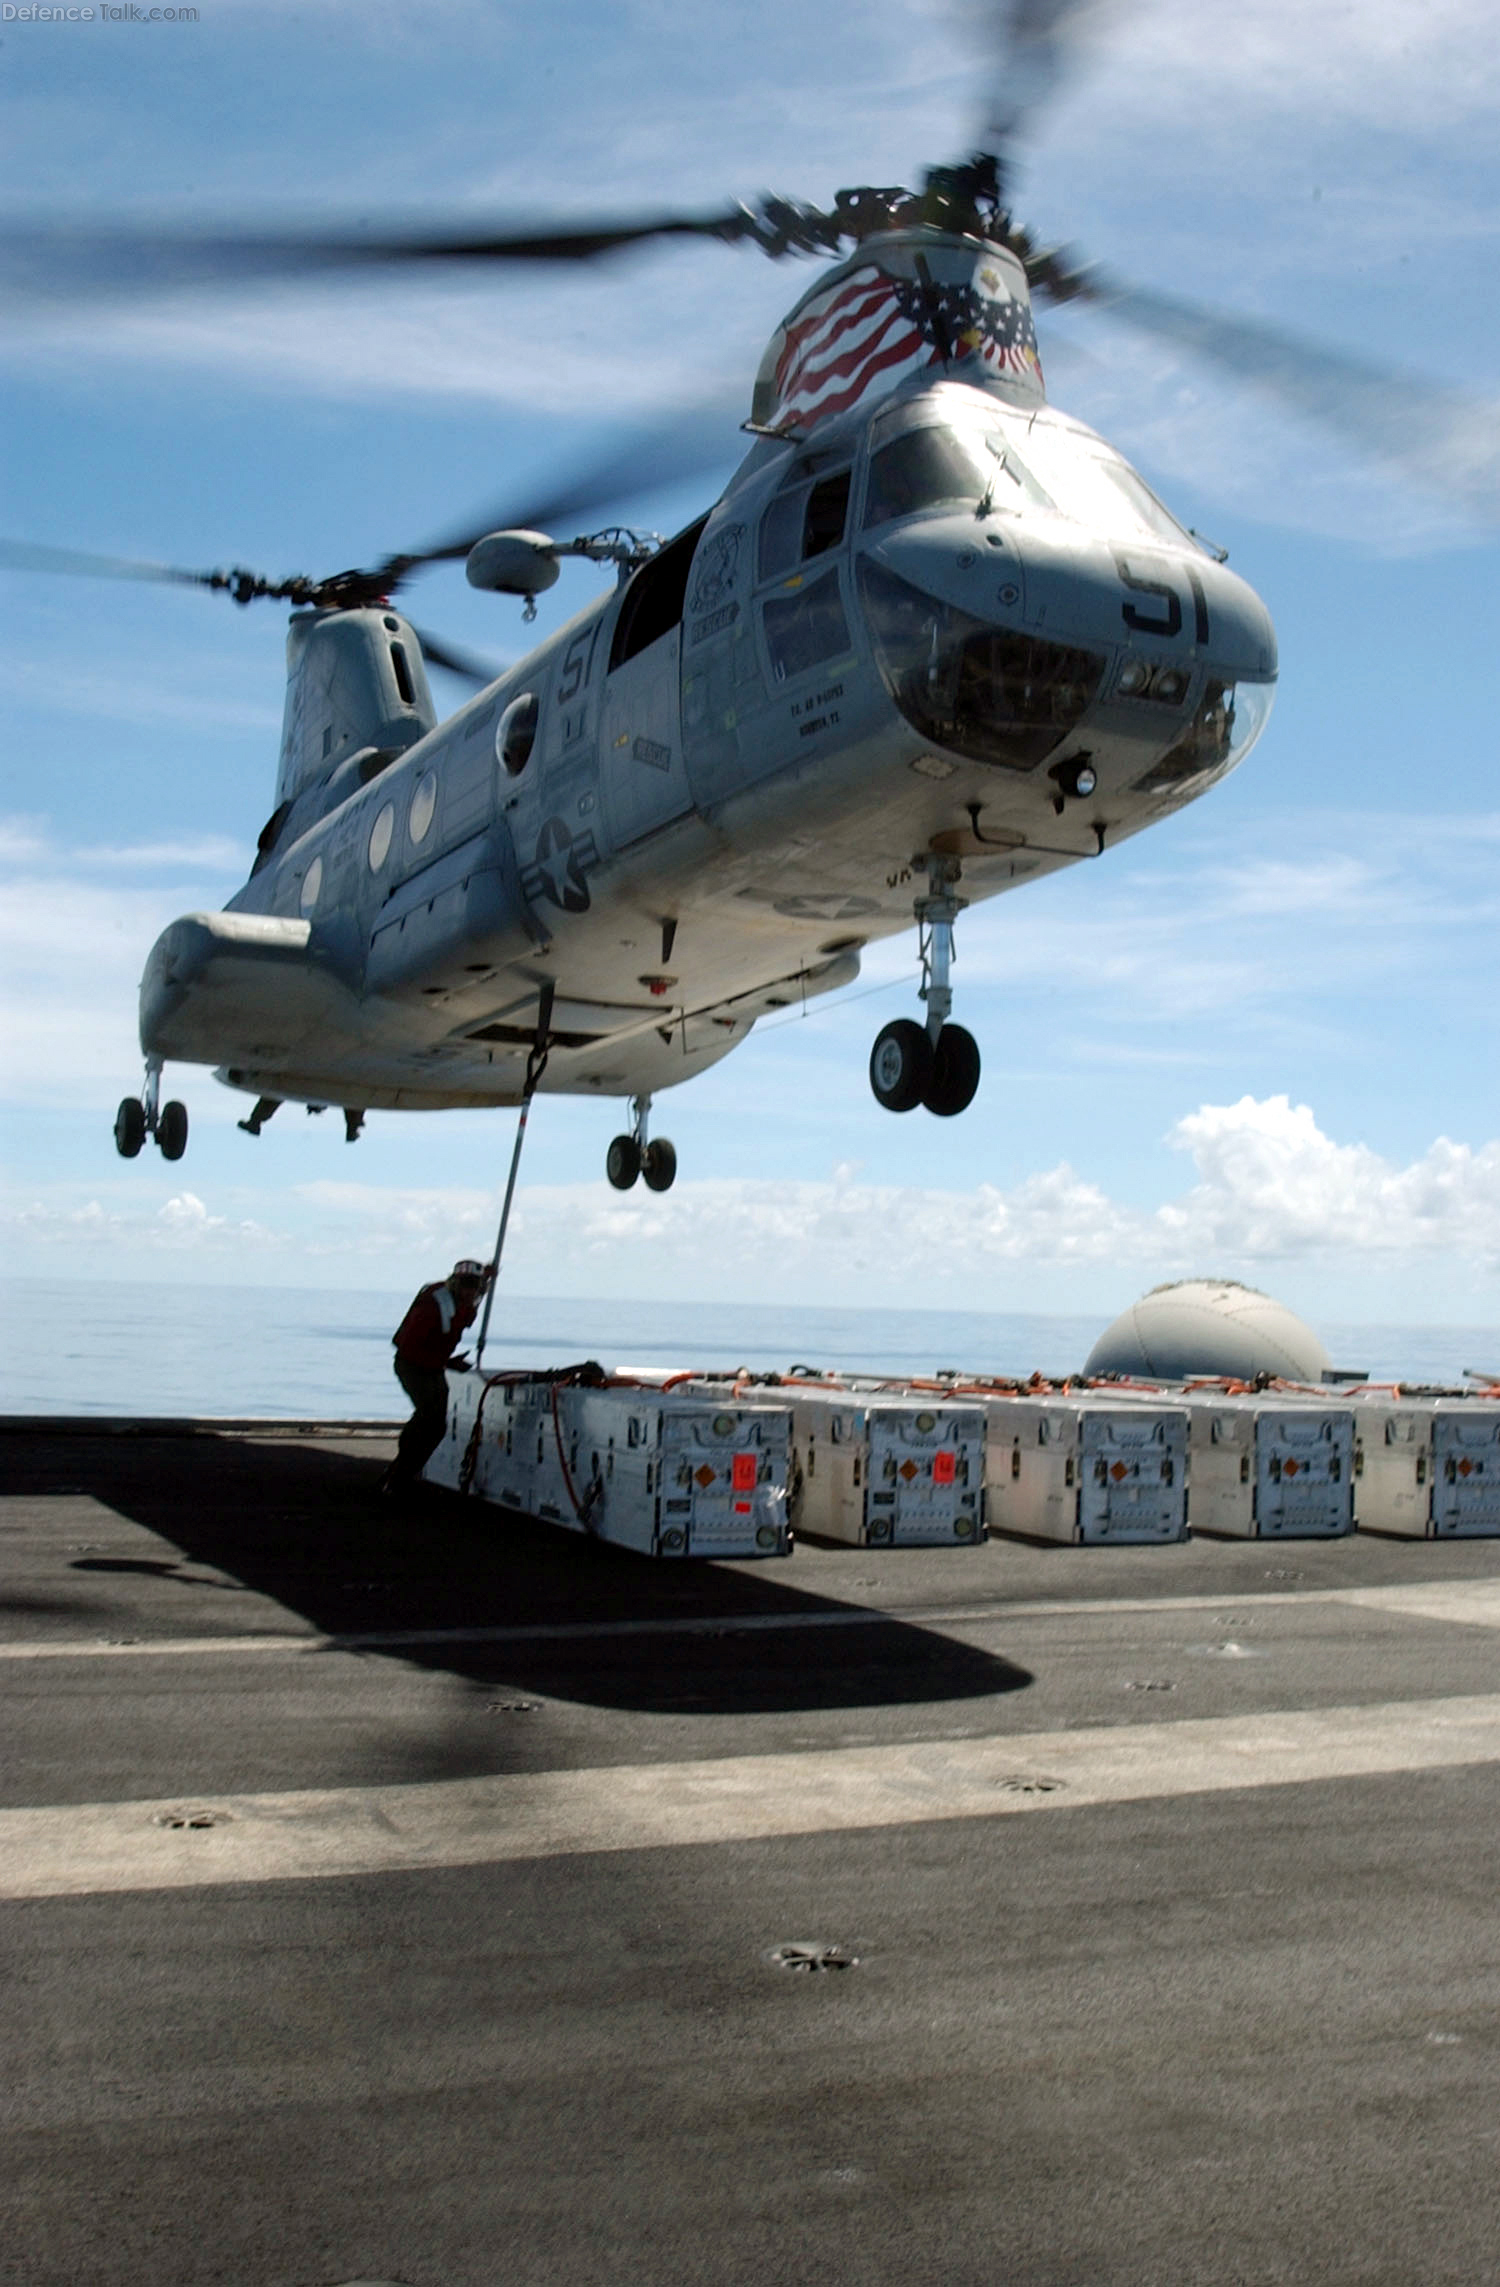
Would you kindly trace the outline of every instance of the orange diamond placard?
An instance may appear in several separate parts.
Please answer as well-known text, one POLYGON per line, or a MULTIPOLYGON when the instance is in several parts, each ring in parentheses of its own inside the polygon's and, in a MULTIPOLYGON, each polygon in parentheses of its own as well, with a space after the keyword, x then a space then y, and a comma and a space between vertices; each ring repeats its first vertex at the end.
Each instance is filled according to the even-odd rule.
POLYGON ((716 1472, 705 1463, 695 1473, 695 1479, 701 1488, 705 1489, 715 1482, 716 1472))

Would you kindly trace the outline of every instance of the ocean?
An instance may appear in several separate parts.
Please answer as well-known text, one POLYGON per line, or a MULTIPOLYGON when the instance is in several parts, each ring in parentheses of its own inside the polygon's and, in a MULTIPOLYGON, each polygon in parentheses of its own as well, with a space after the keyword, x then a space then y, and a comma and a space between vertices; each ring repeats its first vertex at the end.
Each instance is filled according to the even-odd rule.
MULTIPOLYGON (((407 1410, 391 1371, 390 1335, 411 1296, 403 1292, 0 1280, 0 1411, 12 1414, 105 1414, 293 1419, 397 1418, 407 1410)), ((834 1309, 764 1305, 539 1298, 508 1294, 502 1286, 496 1300, 484 1365, 556 1367, 592 1357, 607 1366, 785 1369, 794 1364, 898 1374, 953 1368, 1020 1375, 1077 1371, 1107 1322, 1103 1314, 1073 1317, 932 1310, 834 1309)), ((1365 1369, 1373 1379, 1457 1383, 1466 1368, 1500 1369, 1500 1330, 1477 1327, 1318 1325, 1317 1330, 1338 1366, 1365 1369)))

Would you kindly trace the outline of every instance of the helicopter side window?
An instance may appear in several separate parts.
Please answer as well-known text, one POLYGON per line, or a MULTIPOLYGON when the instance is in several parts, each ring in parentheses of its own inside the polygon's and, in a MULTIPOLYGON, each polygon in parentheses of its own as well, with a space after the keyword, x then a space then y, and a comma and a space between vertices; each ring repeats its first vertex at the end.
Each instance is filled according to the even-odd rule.
POLYGON ((847 467, 810 484, 804 482, 788 486, 772 500, 762 521, 758 552, 758 576, 762 581, 785 574, 801 563, 837 547, 845 537, 852 473, 847 467))
POLYGON ((495 743, 497 757, 508 775, 516 776, 524 769, 534 747, 539 721, 539 700, 536 693, 526 692, 515 696, 505 708, 496 730, 495 743))
POLYGON ((696 548, 706 523, 706 516, 666 545, 636 571, 627 586, 614 631, 609 662, 611 672, 681 623, 688 579, 696 548))
POLYGON ((807 560, 838 546, 844 537, 850 493, 851 471, 846 469, 815 484, 808 497, 802 532, 802 559, 807 560))
POLYGON ((850 637, 840 595, 838 571, 832 570, 789 595, 772 597, 764 606, 764 631, 774 676, 777 683, 794 679, 828 659, 850 650, 850 637))
POLYGON ((799 486, 779 493, 769 505, 762 520, 758 552, 758 575, 761 580, 772 578, 790 570, 798 562, 807 495, 805 488, 799 486))

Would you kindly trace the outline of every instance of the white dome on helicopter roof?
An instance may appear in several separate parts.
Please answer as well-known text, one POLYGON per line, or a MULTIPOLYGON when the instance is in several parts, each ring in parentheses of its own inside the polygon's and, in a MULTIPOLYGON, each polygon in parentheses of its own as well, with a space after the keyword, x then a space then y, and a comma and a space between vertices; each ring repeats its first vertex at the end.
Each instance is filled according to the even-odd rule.
POLYGON ((1284 1305, 1260 1291, 1233 1280, 1192 1279, 1155 1287, 1113 1322, 1095 1344, 1085 1367, 1089 1375, 1121 1374, 1168 1381, 1202 1374, 1250 1380, 1259 1373, 1317 1384, 1331 1367, 1329 1354, 1313 1331, 1284 1305))

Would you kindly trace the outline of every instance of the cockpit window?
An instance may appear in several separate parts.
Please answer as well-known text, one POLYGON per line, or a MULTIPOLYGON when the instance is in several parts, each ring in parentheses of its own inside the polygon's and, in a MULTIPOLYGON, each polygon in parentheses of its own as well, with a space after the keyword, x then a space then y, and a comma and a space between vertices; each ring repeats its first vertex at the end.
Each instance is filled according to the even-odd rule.
POLYGON ((925 740, 973 760, 1019 771, 1033 771, 1077 727, 1095 700, 1105 666, 1104 654, 988 624, 918 590, 869 559, 859 565, 860 590, 881 674, 896 705, 925 740))
POLYGON ((959 429, 928 426, 907 431, 876 451, 871 462, 864 521, 866 529, 932 507, 963 503, 979 508, 1047 505, 1047 496, 1001 430, 976 426, 959 429))
POLYGON ((1270 681, 1246 681, 1237 685, 1209 678, 1192 722, 1145 776, 1135 782, 1135 791, 1150 793, 1200 792, 1243 759, 1261 733, 1270 714, 1276 686, 1270 681))

